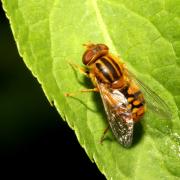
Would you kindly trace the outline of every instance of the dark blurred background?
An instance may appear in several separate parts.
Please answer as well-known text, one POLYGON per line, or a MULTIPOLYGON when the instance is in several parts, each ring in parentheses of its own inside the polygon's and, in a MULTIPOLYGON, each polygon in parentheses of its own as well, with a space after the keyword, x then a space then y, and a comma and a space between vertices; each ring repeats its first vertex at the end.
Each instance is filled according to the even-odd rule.
POLYGON ((1 173, 5 168, 11 174, 11 170, 15 170, 18 175, 22 174, 25 170, 28 174, 32 174, 36 172, 42 173, 43 176, 50 172, 58 178, 67 177, 73 174, 73 178, 93 179, 97 178, 100 179, 104 179, 104 176, 100 173, 95 164, 91 163, 84 150, 80 146, 73 131, 68 127, 66 123, 62 121, 55 108, 51 107, 44 94, 39 84, 25 65, 18 53, 16 45, 12 35, 8 20, 6 18, 1 5, 0 6, 1 10, 0 11, 0 159, 1 173))

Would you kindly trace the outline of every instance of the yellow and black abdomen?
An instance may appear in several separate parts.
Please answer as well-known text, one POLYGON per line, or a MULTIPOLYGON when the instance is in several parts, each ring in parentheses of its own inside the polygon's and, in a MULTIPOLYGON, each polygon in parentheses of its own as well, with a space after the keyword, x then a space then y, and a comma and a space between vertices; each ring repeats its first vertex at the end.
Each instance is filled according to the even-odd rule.
POLYGON ((134 122, 138 122, 141 119, 145 112, 145 102, 144 97, 142 93, 138 88, 133 85, 129 84, 128 86, 124 87, 121 91, 127 99, 129 104, 128 103, 128 108, 131 110, 132 114, 132 115, 134 122))
POLYGON ((116 63, 113 59, 108 56, 104 56, 102 57, 97 60, 96 61, 93 65, 93 70, 95 75, 99 82, 112 84, 114 82, 118 80, 122 77, 122 74, 121 69, 118 63, 116 63))

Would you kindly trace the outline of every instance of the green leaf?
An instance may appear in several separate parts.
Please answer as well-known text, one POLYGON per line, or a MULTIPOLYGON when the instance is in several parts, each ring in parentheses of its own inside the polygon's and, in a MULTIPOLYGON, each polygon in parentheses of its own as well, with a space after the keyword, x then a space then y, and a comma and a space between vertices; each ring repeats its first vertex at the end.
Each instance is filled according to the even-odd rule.
POLYGON ((102 173, 109 179, 179 179, 180 175, 180 121, 179 117, 180 99, 179 93, 180 91, 180 61, 179 57, 180 53, 180 1, 176 0, 118 0, 52 0, 31 0, 27 1, 17 0, 3 0, 3 5, 9 19, 10 23, 18 49, 26 64, 41 84, 44 91, 50 102, 54 102, 54 104, 61 115, 74 130, 81 145, 87 153, 90 159, 96 163, 102 173), (101 100, 99 95, 94 93, 86 94, 81 94, 73 98, 64 97, 64 93, 77 91, 84 88, 92 87, 90 81, 74 70, 69 66, 68 62, 82 64, 81 59, 84 49, 81 44, 89 42, 100 43, 106 43, 115 55, 120 55, 131 71, 135 73, 165 100, 172 110, 173 116, 171 121, 162 120, 157 116, 152 113, 147 112, 141 123, 137 124, 135 131, 134 145, 129 149, 123 148, 114 138, 110 130, 106 139, 101 146, 99 142, 101 136, 108 123, 103 109, 101 100))

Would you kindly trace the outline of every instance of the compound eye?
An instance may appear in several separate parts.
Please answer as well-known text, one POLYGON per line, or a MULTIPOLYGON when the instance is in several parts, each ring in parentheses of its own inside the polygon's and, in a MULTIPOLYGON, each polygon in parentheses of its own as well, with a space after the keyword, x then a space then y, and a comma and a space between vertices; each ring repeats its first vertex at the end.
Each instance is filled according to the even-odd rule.
POLYGON ((92 63, 98 58, 103 55, 105 55, 108 51, 109 48, 104 44, 88 44, 90 45, 86 45, 87 49, 83 55, 82 59, 83 63, 83 64, 88 65, 91 63, 92 63))
POLYGON ((92 49, 85 51, 85 53, 84 53, 82 58, 83 64, 87 65, 92 59, 94 57, 95 53, 92 49))

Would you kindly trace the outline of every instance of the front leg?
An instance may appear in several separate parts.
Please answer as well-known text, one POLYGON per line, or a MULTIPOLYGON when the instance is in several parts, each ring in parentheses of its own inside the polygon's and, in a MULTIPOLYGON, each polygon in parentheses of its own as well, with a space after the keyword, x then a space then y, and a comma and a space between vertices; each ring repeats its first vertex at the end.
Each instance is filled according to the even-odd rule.
POLYGON ((71 68, 78 69, 80 73, 84 74, 85 76, 89 77, 89 70, 86 68, 80 66, 76 64, 69 62, 69 64, 73 67, 71 68))
POLYGON ((83 89, 79 91, 71 93, 65 93, 66 98, 67 97, 72 96, 76 96, 74 95, 84 92, 82 93, 87 92, 99 92, 98 88, 94 88, 92 89, 83 89))

